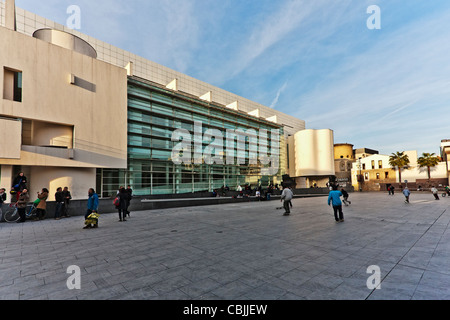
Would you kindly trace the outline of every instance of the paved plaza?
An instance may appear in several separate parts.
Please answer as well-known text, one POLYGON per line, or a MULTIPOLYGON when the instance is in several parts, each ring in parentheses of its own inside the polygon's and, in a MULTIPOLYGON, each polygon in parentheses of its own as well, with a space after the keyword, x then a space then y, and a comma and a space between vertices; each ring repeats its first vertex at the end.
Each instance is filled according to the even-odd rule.
POLYGON ((326 205, 326 197, 302 198, 293 200, 294 207, 290 216, 283 216, 279 201, 242 203, 138 212, 133 212, 127 222, 118 222, 117 214, 105 214, 100 217, 99 229, 83 230, 83 217, 73 217, 57 221, 52 219, 22 224, 0 224, 0 299, 21 300, 111 299, 118 300, 321 300, 450 299, 450 198, 444 198, 437 202, 429 192, 411 194, 411 204, 405 204, 401 194, 390 196, 384 193, 354 193, 350 195, 351 205, 344 208, 345 222, 335 223, 331 208, 326 205), (67 282, 72 273, 67 273, 69 266, 78 266, 81 273, 81 289, 68 290, 67 282), (379 267, 381 283, 379 290, 369 286, 377 272, 367 273, 370 266, 379 267))

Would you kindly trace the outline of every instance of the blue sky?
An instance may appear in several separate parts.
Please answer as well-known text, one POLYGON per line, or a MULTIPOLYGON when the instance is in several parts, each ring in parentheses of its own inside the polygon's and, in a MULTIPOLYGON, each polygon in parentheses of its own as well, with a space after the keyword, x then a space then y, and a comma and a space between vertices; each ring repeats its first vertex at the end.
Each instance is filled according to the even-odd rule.
POLYGON ((369 0, 131 0, 127 1, 109 0, 88 1, 84 0, 16 0, 16 5, 64 25, 69 16, 66 12, 69 5, 78 5, 81 9, 81 27, 79 31, 211 84, 304 120, 308 129, 334 129, 336 143, 351 143, 357 148, 365 147, 378 150, 384 154, 407 150, 439 153, 440 139, 450 139, 450 0, 369 0), (366 23, 370 16, 366 8, 375 4, 381 8, 381 30, 369 30, 366 23))

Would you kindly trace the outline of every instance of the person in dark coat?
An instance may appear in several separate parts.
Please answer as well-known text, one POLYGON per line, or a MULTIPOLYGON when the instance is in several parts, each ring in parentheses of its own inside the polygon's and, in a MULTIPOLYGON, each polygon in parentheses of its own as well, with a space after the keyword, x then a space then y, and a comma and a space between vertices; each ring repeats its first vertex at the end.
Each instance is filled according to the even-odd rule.
POLYGON ((15 178, 13 181, 11 190, 16 194, 16 202, 18 201, 20 194, 23 190, 27 188, 27 179, 23 172, 20 172, 15 178))
POLYGON ((126 189, 122 187, 117 195, 120 201, 118 206, 115 207, 118 209, 119 217, 119 222, 126 221, 125 216, 126 218, 127 208, 127 204, 130 198, 130 194, 129 193, 126 189))
POLYGON ((60 187, 58 187, 56 192, 55 195, 55 202, 56 202, 54 219, 56 220, 60 220, 61 216, 61 212, 64 204, 64 200, 62 188, 60 187))
POLYGON ((30 196, 29 198, 29 195, 27 189, 23 189, 21 193, 20 194, 17 204, 18 211, 20 218, 17 222, 20 223, 22 223, 26 221, 26 208, 28 204, 30 196))
POLYGON ((128 185, 126 190, 129 194, 129 197, 127 202, 126 213, 128 216, 129 217, 130 217, 130 213, 129 208, 131 200, 133 196, 133 191, 130 185, 128 185))
POLYGON ((68 188, 69 187, 64 187, 63 192, 64 203, 62 212, 62 216, 65 217, 70 217, 68 214, 69 209, 70 201, 72 198, 71 194, 68 188))
POLYGON ((348 204, 351 204, 351 201, 348 200, 349 195, 347 191, 343 188, 342 187, 341 192, 343 196, 343 201, 346 206, 348 206, 348 204))

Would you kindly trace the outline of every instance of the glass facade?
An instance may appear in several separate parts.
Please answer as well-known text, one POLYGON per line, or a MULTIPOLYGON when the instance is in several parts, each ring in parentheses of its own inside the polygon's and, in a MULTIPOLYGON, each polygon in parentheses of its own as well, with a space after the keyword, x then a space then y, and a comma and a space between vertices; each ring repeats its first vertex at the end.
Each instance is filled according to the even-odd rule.
MULTIPOLYGON (((265 188, 270 182, 279 183, 284 172, 286 159, 283 126, 240 112, 184 94, 166 89, 145 80, 129 76, 128 83, 128 170, 99 169, 97 173, 97 188, 105 198, 115 194, 119 186, 131 185, 135 195, 149 195, 187 193, 209 191, 225 186, 233 190, 239 185, 243 186, 248 184, 254 187, 260 184, 265 188), (192 142, 200 123, 202 151, 214 149, 212 141, 221 141, 210 135, 211 129, 221 133, 225 137, 227 132, 248 132, 244 140, 233 140, 219 152, 214 153, 215 157, 224 158, 223 163, 217 161, 212 163, 202 160, 175 164, 173 150, 182 140, 172 141, 174 131, 180 128, 182 132, 192 134, 192 142), (263 169, 274 165, 261 160, 267 151, 268 156, 277 156, 277 170, 272 172, 263 169), (232 148, 235 158, 240 157, 241 161, 226 162, 225 156, 232 148)), ((189 151, 195 156, 196 147, 193 141, 189 151)))

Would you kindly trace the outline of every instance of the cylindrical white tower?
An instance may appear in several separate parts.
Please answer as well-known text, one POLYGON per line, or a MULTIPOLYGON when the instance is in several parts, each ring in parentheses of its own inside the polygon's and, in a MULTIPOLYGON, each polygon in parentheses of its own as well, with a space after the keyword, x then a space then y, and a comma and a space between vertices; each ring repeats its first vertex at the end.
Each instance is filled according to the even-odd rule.
POLYGON ((335 175, 334 160, 334 135, 333 131, 329 129, 315 130, 308 129, 295 133, 295 161, 296 175, 297 177, 320 176, 335 175))

